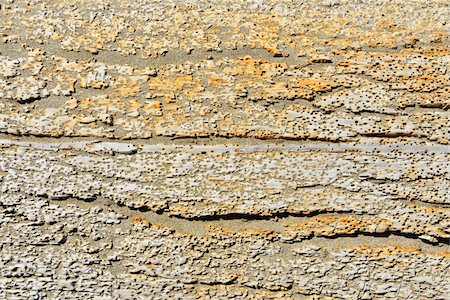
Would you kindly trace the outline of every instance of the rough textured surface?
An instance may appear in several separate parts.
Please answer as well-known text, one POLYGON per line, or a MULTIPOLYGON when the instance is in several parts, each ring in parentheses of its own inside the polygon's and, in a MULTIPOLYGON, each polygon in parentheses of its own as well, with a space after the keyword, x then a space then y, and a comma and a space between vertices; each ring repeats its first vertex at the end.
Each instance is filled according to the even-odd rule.
POLYGON ((5 299, 389 299, 450 299, 450 88, 449 1, 285 1, 132 1, 0 0, 0 298, 5 299))

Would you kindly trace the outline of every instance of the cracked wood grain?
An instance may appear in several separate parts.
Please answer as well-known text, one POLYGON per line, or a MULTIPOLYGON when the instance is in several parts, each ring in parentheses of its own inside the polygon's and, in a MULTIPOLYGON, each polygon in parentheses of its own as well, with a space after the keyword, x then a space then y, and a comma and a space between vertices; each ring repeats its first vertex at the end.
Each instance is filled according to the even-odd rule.
POLYGON ((0 299, 447 299, 450 294, 450 149, 449 4, 445 1, 325 0, 304 2, 279 0, 239 1, 77 0, 6 0, 0 3, 0 299))

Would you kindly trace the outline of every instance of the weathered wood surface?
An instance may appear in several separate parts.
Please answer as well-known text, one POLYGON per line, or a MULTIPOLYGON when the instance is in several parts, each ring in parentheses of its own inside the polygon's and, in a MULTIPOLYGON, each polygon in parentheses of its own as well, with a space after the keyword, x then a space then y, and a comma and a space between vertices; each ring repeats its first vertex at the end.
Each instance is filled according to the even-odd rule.
POLYGON ((92 1, 4 0, 0 5, 0 296, 4 299, 229 299, 306 299, 448 299, 450 292, 450 90, 449 1, 441 1, 255 1, 92 1))

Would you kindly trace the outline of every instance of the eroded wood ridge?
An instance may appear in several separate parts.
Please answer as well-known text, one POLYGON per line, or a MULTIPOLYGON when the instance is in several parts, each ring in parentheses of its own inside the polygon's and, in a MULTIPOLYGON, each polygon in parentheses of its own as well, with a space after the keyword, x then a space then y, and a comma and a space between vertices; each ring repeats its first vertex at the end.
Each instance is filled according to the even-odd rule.
POLYGON ((278 1, 158 1, 154 0, 94 1, 4 0, 0 6, 0 299, 446 299, 450 293, 450 99, 450 22, 450 4, 446 1, 323 0, 306 2, 278 1))

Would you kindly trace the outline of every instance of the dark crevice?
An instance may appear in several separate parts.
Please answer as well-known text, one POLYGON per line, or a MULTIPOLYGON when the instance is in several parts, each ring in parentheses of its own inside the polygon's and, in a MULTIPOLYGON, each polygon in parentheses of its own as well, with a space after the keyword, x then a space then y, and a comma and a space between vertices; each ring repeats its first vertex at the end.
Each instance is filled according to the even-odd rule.
POLYGON ((91 196, 93 197, 88 197, 84 198, 71 194, 64 194, 66 195, 56 196, 52 196, 46 195, 42 196, 51 200, 59 201, 63 201, 71 198, 74 199, 85 202, 89 203, 90 202, 94 202, 99 197, 96 195, 91 196))
POLYGON ((409 132, 385 132, 383 133, 360 133, 359 135, 364 137, 368 137, 387 138, 391 138, 410 137, 415 137, 415 133, 409 132))
POLYGON ((406 197, 390 197, 389 200, 398 201, 402 201, 413 204, 427 207, 436 208, 450 208, 450 203, 440 202, 431 202, 414 198, 409 197, 405 196, 406 197))
POLYGON ((410 199, 409 201, 412 203, 417 204, 423 206, 425 206, 435 208, 450 208, 450 203, 431 202, 430 202, 418 199, 410 199))
MULTIPOLYGON (((250 221, 255 220, 263 220, 282 219, 292 217, 312 217, 320 215, 329 214, 348 214, 354 212, 351 210, 333 211, 323 210, 316 210, 318 211, 304 212, 278 212, 267 214, 257 215, 259 214, 243 213, 235 213, 219 214, 207 215, 191 217, 187 217, 179 215, 174 215, 171 217, 193 221, 210 221, 233 220, 246 220, 250 221)), ((163 213, 163 210, 159 213, 163 213)))
MULTIPOLYGON (((290 142, 294 144, 298 144, 308 142, 315 143, 327 143, 339 145, 341 143, 349 143, 358 142, 358 138, 416 138, 427 142, 427 138, 416 136, 411 133, 361 133, 351 137, 345 138, 316 137, 304 136, 284 136, 278 133, 276 137, 270 136, 265 137, 248 135, 249 136, 221 134, 210 134, 206 136, 186 136, 154 135, 150 137, 139 137, 139 138, 115 136, 109 137, 101 137, 78 135, 68 135, 32 134, 24 132, 7 132, 0 129, 0 139, 10 139, 15 142, 44 142, 58 144, 54 141, 61 143, 73 141, 95 142, 134 143, 146 145, 156 145, 160 143, 171 145, 187 146, 191 143, 205 143, 205 145, 234 143, 233 144, 245 143, 245 145, 251 141, 257 145, 265 145, 268 141, 273 145, 283 145, 283 143, 290 142)), ((441 147, 443 145, 435 143, 441 147)))
MULTIPOLYGON (((165 212, 167 212, 167 208, 163 208, 153 209, 149 207, 144 205, 144 206, 135 207, 129 206, 122 202, 116 202, 112 201, 114 204, 121 208, 125 208, 130 210, 131 211, 139 212, 144 213, 148 212, 153 213, 155 213, 159 215, 164 215, 165 212)), ((174 218, 176 217, 170 216, 166 216, 170 218, 174 218)))

